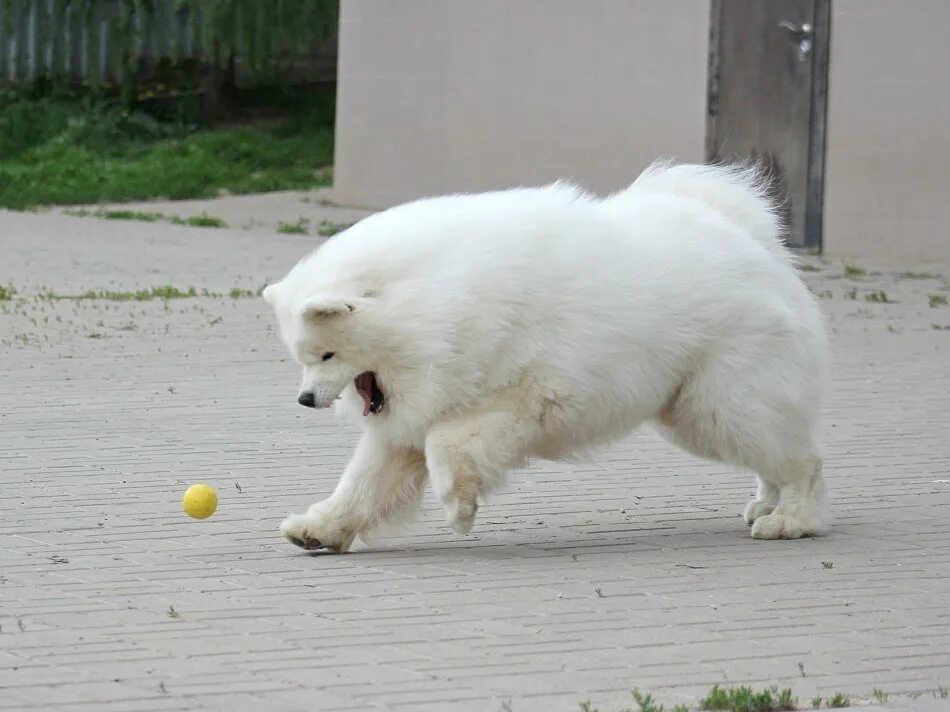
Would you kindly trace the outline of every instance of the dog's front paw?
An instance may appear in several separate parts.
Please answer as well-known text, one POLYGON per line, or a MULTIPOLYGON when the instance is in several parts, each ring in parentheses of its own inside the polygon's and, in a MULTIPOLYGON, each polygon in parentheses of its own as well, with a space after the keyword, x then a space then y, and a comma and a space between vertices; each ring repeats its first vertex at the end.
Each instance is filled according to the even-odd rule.
POLYGON ((281 535, 295 545, 307 550, 319 550, 323 549, 337 553, 345 553, 350 547, 357 533, 342 525, 339 520, 331 516, 322 516, 311 507, 307 514, 290 515, 280 526, 281 535))
POLYGON ((751 526, 761 517, 769 515, 774 511, 777 505, 770 502, 759 500, 753 500, 748 503, 744 512, 744 519, 747 524, 751 526))

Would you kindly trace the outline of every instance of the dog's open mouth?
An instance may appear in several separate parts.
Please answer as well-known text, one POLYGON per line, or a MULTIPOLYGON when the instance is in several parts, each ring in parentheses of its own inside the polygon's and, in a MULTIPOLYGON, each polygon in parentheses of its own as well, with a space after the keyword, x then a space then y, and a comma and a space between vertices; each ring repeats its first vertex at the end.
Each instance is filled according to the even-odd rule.
POLYGON ((357 376, 354 382, 357 391, 363 401, 363 415, 367 417, 370 413, 377 414, 381 412, 385 404, 385 396, 378 384, 375 372, 367 371, 357 376))

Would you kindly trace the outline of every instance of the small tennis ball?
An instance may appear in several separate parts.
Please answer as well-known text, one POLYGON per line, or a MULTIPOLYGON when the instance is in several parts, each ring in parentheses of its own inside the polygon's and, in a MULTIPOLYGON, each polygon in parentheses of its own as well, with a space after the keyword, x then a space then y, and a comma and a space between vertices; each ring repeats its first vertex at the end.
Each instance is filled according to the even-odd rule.
POLYGON ((205 484, 195 484, 188 488, 185 493, 182 500, 182 505, 185 512, 194 519, 204 519, 209 517, 215 512, 217 505, 217 494, 213 488, 205 484))

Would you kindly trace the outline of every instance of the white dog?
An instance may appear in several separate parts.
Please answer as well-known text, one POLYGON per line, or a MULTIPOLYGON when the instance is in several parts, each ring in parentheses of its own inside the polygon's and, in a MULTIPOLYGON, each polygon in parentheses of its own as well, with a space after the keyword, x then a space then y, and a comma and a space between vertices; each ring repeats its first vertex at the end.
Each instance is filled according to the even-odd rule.
POLYGON ((262 295, 275 309, 284 343, 304 368, 299 403, 321 409, 334 403, 363 422, 365 430, 333 495, 283 522, 282 535, 302 548, 346 551, 356 537, 414 507, 428 477, 454 531, 469 532, 482 496, 504 484, 506 473, 534 457, 562 459, 623 436, 645 421, 654 424, 667 439, 695 454, 755 471, 759 490, 744 512, 754 538, 794 538, 818 533, 824 525, 824 489, 818 427, 819 404, 828 358, 823 316, 780 241, 781 224, 756 172, 740 168, 657 164, 646 171, 628 189, 602 200, 568 184, 421 200, 373 215, 326 242, 262 295))

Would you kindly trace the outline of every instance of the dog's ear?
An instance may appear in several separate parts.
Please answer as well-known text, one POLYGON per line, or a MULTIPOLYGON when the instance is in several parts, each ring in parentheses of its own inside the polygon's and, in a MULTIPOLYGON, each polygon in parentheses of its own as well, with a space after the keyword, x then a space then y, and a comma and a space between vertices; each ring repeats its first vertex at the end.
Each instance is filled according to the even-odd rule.
POLYGON ((305 301, 301 308, 301 316, 304 320, 317 321, 333 317, 348 315, 364 307, 370 300, 366 298, 348 298, 328 296, 316 296, 305 301))

